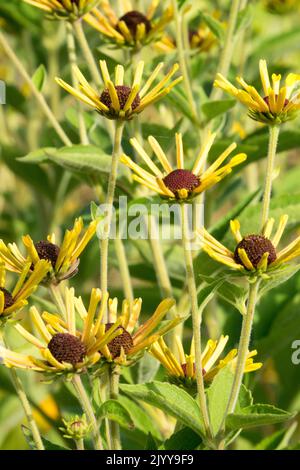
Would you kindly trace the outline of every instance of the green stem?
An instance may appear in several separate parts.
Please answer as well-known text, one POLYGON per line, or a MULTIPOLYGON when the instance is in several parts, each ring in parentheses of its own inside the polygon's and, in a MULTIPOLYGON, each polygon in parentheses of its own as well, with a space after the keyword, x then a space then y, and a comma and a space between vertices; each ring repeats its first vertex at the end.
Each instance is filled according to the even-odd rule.
POLYGON ((202 311, 199 311, 198 304, 197 291, 195 279, 192 254, 190 240, 190 235, 188 213, 189 204, 181 203, 182 240, 186 270, 187 284, 190 298, 192 318, 193 328, 193 334, 195 346, 195 358, 196 378, 200 409, 202 414, 204 424, 206 432, 208 438, 212 438, 212 434, 207 406, 203 376, 202 358, 201 335, 202 311))
POLYGON ((81 404, 82 408, 86 415, 92 428, 93 437, 94 445, 96 450, 103 450, 103 447, 99 430, 99 427, 90 402, 89 398, 83 385, 80 377, 77 373, 72 379, 72 383, 77 394, 79 400, 81 404))
POLYGON ((97 87, 102 87, 103 83, 100 72, 90 48, 90 47, 86 38, 82 24, 82 20, 79 20, 73 23, 73 27, 77 37, 80 46, 85 60, 89 68, 92 78, 94 82, 97 87))
POLYGON ((197 108, 194 99, 187 65, 183 39, 182 25, 183 19, 178 7, 178 0, 172 0, 172 4, 174 9, 175 22, 176 34, 176 39, 178 55, 181 71, 183 77, 183 81, 187 96, 188 101, 195 121, 197 121, 198 117, 197 108))
POLYGON ((270 204, 272 188, 273 174, 274 167, 277 147, 279 134, 279 126, 269 126, 269 145, 267 161, 267 169, 266 174, 265 187, 263 199, 262 222, 262 229, 264 229, 269 217, 270 204))
MULTIPOLYGON (((39 430, 37 425, 33 417, 31 406, 28 399, 22 383, 15 369, 13 368, 9 368, 10 377, 21 404, 24 412, 37 450, 45 450, 39 430)), ((2 341, 4 346, 7 347, 5 340, 4 335, 2 331, 0 331, 0 338, 2 341)))
POLYGON ((124 122, 118 119, 115 124, 115 130, 114 143, 112 157, 111 167, 106 198, 107 213, 106 220, 106 224, 104 228, 104 232, 102 240, 100 240, 101 260, 101 288, 103 296, 107 293, 108 287, 107 276, 108 278, 108 254, 110 230, 112 221, 113 211, 113 206, 117 177, 121 146, 122 136, 123 134, 124 122))
MULTIPOLYGON (((74 67, 77 66, 77 58, 75 41, 74 36, 73 25, 66 21, 67 42, 69 61, 71 67, 71 71, 72 83, 74 88, 78 88, 78 80, 74 72, 74 67)), ((83 113, 83 109, 81 103, 77 102, 78 112, 78 120, 80 140, 82 144, 87 145, 89 144, 89 140, 87 134, 83 113)))
POLYGON ((257 280, 253 283, 249 283, 249 289, 247 310, 243 317, 242 327, 238 351, 237 362, 233 384, 229 400, 221 428, 222 429, 225 423, 227 415, 233 413, 237 403, 242 382, 250 343, 251 334, 257 299, 260 280, 257 280))
POLYGON ((2 46, 4 51, 7 55, 28 85, 32 93, 36 99, 42 110, 48 119, 54 129, 64 144, 68 146, 72 145, 70 140, 57 120, 55 116, 51 110, 42 94, 38 90, 33 82, 31 78, 18 58, 12 49, 2 33, 0 33, 0 43, 2 46))
POLYGON ((84 445, 84 441, 81 437, 81 439, 77 439, 75 442, 76 446, 76 450, 81 450, 79 451, 85 450, 84 445))
MULTIPOLYGON (((118 366, 113 366, 110 372, 110 399, 117 400, 119 395, 119 384, 120 372, 118 366)), ((110 428, 111 446, 111 450, 121 450, 120 428, 118 423, 114 421, 110 421, 110 428)))
POLYGON ((117 235, 114 241, 115 246, 115 250, 122 281, 125 298, 131 301, 135 300, 134 299, 134 295, 133 290, 130 273, 127 260, 124 244, 121 238, 117 235))
MULTIPOLYGON (((226 77, 229 71, 230 66, 233 53, 234 49, 234 37, 238 16, 239 11, 241 6, 241 0, 232 0, 231 7, 229 16, 227 29, 224 46, 220 56, 220 59, 217 71, 226 77)), ((218 100, 222 95, 222 90, 217 88, 213 88, 211 95, 211 100, 218 100)), ((246 2, 244 0, 244 6, 246 6, 246 2)))

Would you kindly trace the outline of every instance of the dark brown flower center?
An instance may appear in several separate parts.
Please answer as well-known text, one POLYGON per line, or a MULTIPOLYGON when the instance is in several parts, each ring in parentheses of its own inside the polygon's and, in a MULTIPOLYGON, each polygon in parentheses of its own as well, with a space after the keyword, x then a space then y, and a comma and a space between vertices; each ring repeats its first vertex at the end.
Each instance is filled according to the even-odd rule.
POLYGON ((4 293, 4 309, 8 308, 12 306, 14 302, 13 298, 10 292, 5 289, 6 288, 0 287, 0 291, 4 293))
POLYGON ((86 347, 77 337, 67 333, 58 333, 53 336, 48 345, 48 348, 55 359, 60 363, 65 362, 72 364, 73 366, 83 361, 84 357, 86 354, 86 347))
MULTIPOLYGON (((125 86, 124 85, 120 86, 119 85, 114 87, 117 93, 120 105, 120 109, 123 110, 127 102, 129 96, 131 92, 131 87, 125 86)), ((99 100, 111 110, 112 108, 112 102, 111 97, 109 92, 106 88, 102 93, 99 100)), ((131 106, 131 108, 133 111, 139 106, 141 101, 140 98, 139 94, 137 94, 131 106)))
MULTIPOLYGON (((122 333, 111 341, 107 345, 110 352, 112 356, 112 360, 120 356, 122 347, 126 355, 134 345, 133 342, 132 336, 121 326, 120 325, 117 329, 122 331, 122 333)), ((105 330, 106 332, 115 324, 113 323, 107 323, 105 326, 105 330)))
POLYGON ((60 248, 56 245, 48 241, 40 241, 35 244, 35 246, 36 250, 40 259, 42 259, 50 261, 54 269, 58 256, 59 256, 60 248))
MULTIPOLYGON (((270 100, 269 96, 265 96, 263 99, 268 106, 269 108, 270 106, 270 100)), ((284 106, 285 107, 289 104, 289 100, 287 99, 285 99, 284 106)), ((275 99, 277 102, 278 96, 278 95, 275 95, 275 99)))
POLYGON ((242 265, 247 269, 240 257, 238 250, 240 249, 244 249, 246 253, 254 268, 258 268, 257 267, 262 258, 265 253, 269 253, 268 260, 268 265, 276 260, 277 257, 275 248, 270 240, 265 237, 261 235, 249 235, 244 238, 239 243, 236 248, 234 254, 234 258, 235 262, 242 265))
POLYGON ((191 171, 183 169, 177 169, 168 174, 163 180, 165 186, 177 196, 179 190, 185 189, 189 192, 191 192, 200 185, 200 180, 198 176, 194 175, 191 171))
MULTIPOLYGON (((122 21, 125 23, 131 34, 134 38, 136 37, 138 25, 143 24, 145 25, 145 30, 147 34, 150 32, 151 28, 151 23, 145 15, 137 11, 131 11, 123 15, 119 20, 119 22, 122 21)), ((116 29, 120 32, 121 32, 118 25, 116 29)))

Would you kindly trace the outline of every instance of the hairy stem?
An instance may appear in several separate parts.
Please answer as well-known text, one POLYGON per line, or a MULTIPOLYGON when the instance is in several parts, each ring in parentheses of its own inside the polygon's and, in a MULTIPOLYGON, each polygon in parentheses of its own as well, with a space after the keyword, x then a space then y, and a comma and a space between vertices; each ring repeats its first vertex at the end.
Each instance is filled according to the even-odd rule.
POLYGON ((103 447, 99 430, 99 426, 96 419, 95 415, 88 396, 84 387, 80 377, 77 373, 72 379, 72 383, 76 392, 79 401, 88 419, 90 424, 91 424, 94 444, 95 450, 102 450, 103 447))
POLYGON ((117 235, 114 241, 115 249, 116 254, 122 282, 124 294, 126 299, 133 301, 134 299, 134 295, 133 290, 130 273, 125 249, 124 244, 121 238, 117 235))
POLYGON ((269 126, 269 145, 267 161, 267 167, 265 183, 265 187, 263 199, 262 220, 262 230, 263 230, 268 220, 269 216, 270 205, 272 189, 273 173, 275 161, 277 147, 279 134, 279 126, 269 126))
MULTIPOLYGON (((119 395, 119 384, 120 372, 118 366, 113 366, 110 372, 110 399, 117 400, 119 395)), ((110 421, 110 430, 111 446, 111 450, 121 450, 120 428, 118 423, 114 421, 110 421)))

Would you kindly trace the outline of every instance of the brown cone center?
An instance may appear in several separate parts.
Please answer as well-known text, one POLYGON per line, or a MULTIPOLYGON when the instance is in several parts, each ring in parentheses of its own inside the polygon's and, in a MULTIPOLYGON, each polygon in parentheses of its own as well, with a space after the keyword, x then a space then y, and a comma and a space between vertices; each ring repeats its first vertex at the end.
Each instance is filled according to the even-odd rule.
POLYGON ((12 306, 14 302, 13 298, 10 292, 4 288, 2 287, 0 287, 0 291, 4 293, 4 309, 8 308, 12 306))
MULTIPOLYGON (((122 21, 125 23, 131 34, 134 38, 136 37, 138 25, 143 24, 145 25, 145 30, 147 34, 150 32, 151 28, 151 23, 145 15, 137 11, 134 10, 129 12, 122 16, 119 20, 119 22, 122 21)), ((120 32, 121 32, 118 25, 116 29, 120 32)))
POLYGON ((47 260, 51 262, 53 268, 54 268, 58 257, 59 256, 60 248, 56 245, 48 241, 40 241, 35 244, 35 246, 36 250, 40 259, 42 259, 47 260))
MULTIPOLYGON (((134 346, 132 336, 121 326, 120 325, 117 329, 122 331, 122 333, 107 344, 107 346, 112 356, 112 360, 120 356, 122 347, 126 355, 128 353, 133 346, 134 346)), ((115 324, 113 323, 107 323, 105 326, 105 332, 106 332, 115 324)))
POLYGON ((179 190, 185 189, 189 192, 191 192, 200 185, 200 180, 198 176, 194 175, 191 171, 183 169, 177 169, 168 174, 163 180, 166 187, 176 195, 179 190))
POLYGON ((275 261, 277 257, 275 248, 270 240, 265 237, 261 235, 249 235, 244 238, 239 243, 236 248, 234 254, 234 258, 235 262, 242 265, 247 269, 244 265, 239 255, 238 250, 240 249, 244 249, 246 253, 254 268, 256 269, 264 254, 268 252, 269 253, 268 260, 268 265, 275 261))
POLYGON ((58 333, 53 336, 48 345, 48 348, 55 359, 60 363, 65 362, 72 364, 73 366, 83 361, 84 357, 86 354, 86 346, 76 336, 66 333, 58 333))
MULTIPOLYGON (((120 109, 123 110, 126 104, 132 89, 130 87, 123 85, 122 86, 118 85, 115 88, 115 89, 117 93, 120 105, 120 109)), ((100 101, 110 109, 112 109, 112 102, 110 94, 107 88, 102 93, 100 97, 100 101)), ((134 111, 140 104, 141 100, 139 94, 137 94, 130 108, 134 111)))

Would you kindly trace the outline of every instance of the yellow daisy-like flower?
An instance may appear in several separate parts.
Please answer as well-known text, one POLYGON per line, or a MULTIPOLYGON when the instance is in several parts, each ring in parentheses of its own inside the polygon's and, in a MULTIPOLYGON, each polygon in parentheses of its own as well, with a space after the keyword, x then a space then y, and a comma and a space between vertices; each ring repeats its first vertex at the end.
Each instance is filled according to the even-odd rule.
POLYGON ((35 307, 30 308, 30 315, 38 336, 31 333, 18 323, 14 328, 22 335, 25 340, 36 348, 39 354, 35 356, 19 353, 3 348, 2 353, 2 359, 5 366, 32 370, 47 374, 66 374, 70 377, 75 373, 85 372, 87 368, 92 367, 100 360, 102 349, 120 334, 118 328, 122 320, 120 319, 110 328, 105 332, 100 323, 105 303, 101 303, 102 295, 99 289, 92 290, 86 315, 80 317, 83 322, 79 331, 76 326, 76 312, 78 303, 80 310, 84 309, 81 298, 76 298, 73 288, 66 288, 65 292, 64 313, 64 317, 44 311, 41 315, 35 307))
MULTIPOLYGON (((190 29, 188 32, 189 47, 193 53, 203 52, 207 52, 211 50, 215 46, 217 42, 217 38, 207 26, 202 22, 197 29, 190 29)), ((176 43, 175 39, 170 36, 166 34, 155 44, 156 49, 164 53, 171 53, 177 51, 176 43)))
POLYGON ((276 125, 291 120, 295 118, 300 108, 300 95, 297 91, 294 95, 293 91, 300 80, 300 74, 290 73, 286 78, 284 86, 280 87, 281 78, 281 74, 272 74, 272 83, 271 83, 267 67, 266 60, 260 60, 259 66, 264 95, 262 96, 259 94, 255 87, 248 85, 241 76, 236 78, 237 81, 244 89, 238 89, 221 74, 218 74, 213 86, 220 88, 234 97, 248 108, 250 117, 257 121, 271 125, 276 125))
POLYGON ((75 21, 80 18, 87 14, 90 10, 96 7, 100 0, 24 0, 25 2, 42 10, 47 13, 49 18, 52 19, 75 21))
POLYGON ((152 0, 146 12, 142 12, 135 10, 130 0, 122 1, 123 14, 120 18, 111 6, 109 0, 104 0, 100 2, 99 8, 95 8, 84 19, 94 28, 107 38, 108 41, 118 47, 125 46, 134 49, 139 49, 143 46, 157 40, 163 32, 166 26, 173 18, 173 10, 172 6, 168 6, 163 13, 155 18, 158 8, 160 4, 160 0, 152 0))
POLYGON ((9 316, 18 311, 27 304, 27 299, 36 289, 46 275, 50 268, 50 263, 44 260, 40 260, 32 271, 30 271, 31 266, 31 262, 25 264, 20 272, 20 275, 16 284, 12 292, 6 289, 6 272, 5 265, 2 261, 0 264, 0 325, 2 320, 7 319, 9 316))
POLYGON ((241 163, 247 158, 245 154, 239 154, 233 157, 226 165, 220 166, 234 150, 237 147, 235 143, 231 144, 216 160, 211 166, 205 169, 205 163, 209 152, 217 134, 208 134, 196 159, 191 171, 184 168, 184 154, 181 134, 176 134, 176 153, 177 167, 174 169, 169 162, 166 155, 157 141, 153 136, 148 137, 148 141, 153 151, 161 164, 162 170, 157 166, 135 138, 130 140, 131 144, 147 166, 151 172, 146 171, 129 157, 123 154, 120 160, 126 165, 134 171, 133 179, 159 194, 161 197, 165 197, 174 200, 187 200, 198 195, 220 181, 233 170, 231 169, 241 163))
POLYGON ((93 220, 85 231, 82 219, 78 217, 75 221, 73 228, 65 232, 64 239, 59 247, 55 242, 55 234, 49 235, 46 240, 41 240, 35 244, 29 235, 23 236, 23 243, 27 252, 27 258, 24 257, 15 243, 7 245, 0 239, 0 257, 3 261, 7 270, 17 272, 21 272, 26 264, 30 261, 31 270, 42 259, 50 261, 50 268, 47 278, 43 281, 57 283, 73 276, 78 272, 79 257, 95 233, 97 222, 93 220))
POLYGON ((300 236, 283 249, 277 252, 277 249, 288 220, 288 215, 283 215, 280 219, 279 225, 277 231, 272 235, 274 224, 274 218, 269 219, 262 233, 260 234, 253 234, 242 236, 240 230, 240 224, 237 220, 231 221, 230 227, 237 245, 234 252, 230 251, 212 236, 204 228, 200 229, 199 234, 204 250, 210 257, 232 269, 240 271, 244 274, 251 275, 263 274, 281 267, 284 264, 292 260, 300 255, 300 236))
MULTIPOLYGON (((150 349, 150 354, 158 360, 163 365, 169 376, 169 380, 173 383, 183 386, 188 389, 196 389, 196 377, 195 354, 194 341, 192 340, 189 354, 185 353, 180 337, 176 337, 177 351, 177 356, 169 349, 163 339, 159 339, 150 349)), ((207 343, 202 355, 202 373, 205 382, 211 382, 218 372, 228 364, 232 364, 233 368, 236 367, 237 349, 231 350, 222 360, 220 358, 230 337, 222 335, 219 339, 215 341, 210 339, 207 343)), ((263 363, 255 363, 253 357, 257 355, 257 351, 255 350, 248 353, 244 373, 251 372, 260 369, 263 363)))
MULTIPOLYGON (((171 320, 165 321, 163 326, 159 326, 161 322, 176 302, 172 299, 165 299, 159 304, 154 313, 144 324, 138 326, 139 317, 141 312, 142 303, 142 299, 136 299, 132 302, 125 299, 122 304, 121 314, 118 316, 118 300, 116 298, 108 300, 109 323, 99 325, 99 330, 103 333, 113 327, 117 329, 121 334, 100 350, 105 362, 123 365, 129 365, 136 361, 144 351, 148 349, 152 344, 169 331, 183 321, 183 317, 177 317, 171 320)), ((86 315, 82 309, 81 316, 86 315)))
POLYGON ((68 92, 84 103, 91 107, 99 113, 109 119, 131 120, 135 114, 141 113, 146 107, 162 98, 170 92, 172 88, 182 80, 182 76, 170 82, 170 80, 180 67, 176 63, 159 83, 152 87, 156 79, 164 64, 160 62, 141 89, 141 82, 144 69, 144 62, 141 60, 137 66, 132 85, 128 86, 124 84, 124 66, 118 65, 115 69, 115 75, 114 84, 111 78, 107 66, 106 61, 100 60, 100 67, 105 87, 101 94, 90 85, 78 68, 74 66, 74 72, 79 83, 79 89, 74 88, 59 78, 56 78, 57 83, 61 86, 68 92))

